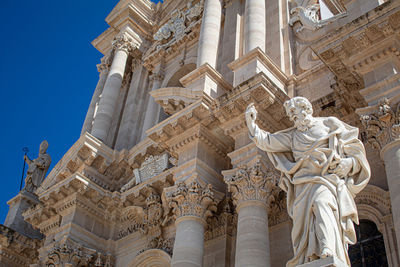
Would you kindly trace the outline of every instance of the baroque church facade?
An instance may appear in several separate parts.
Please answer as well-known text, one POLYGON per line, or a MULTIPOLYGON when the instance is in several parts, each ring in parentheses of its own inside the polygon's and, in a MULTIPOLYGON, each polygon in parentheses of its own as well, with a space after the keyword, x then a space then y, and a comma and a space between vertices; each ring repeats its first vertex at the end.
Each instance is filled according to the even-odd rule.
POLYGON ((142 266, 275 266, 284 266, 293 255, 290 232, 293 224, 287 213, 285 193, 277 186, 281 174, 274 169, 265 153, 256 147, 249 137, 244 115, 247 105, 254 103, 258 111, 257 123, 265 130, 275 132, 292 126, 285 114, 283 103, 293 96, 304 96, 312 102, 315 116, 334 116, 360 129, 360 137, 364 143, 372 172, 370 183, 355 199, 361 223, 357 228, 358 242, 349 249, 352 266, 399 266, 400 218, 400 0, 169 0, 156 4, 148 0, 121 0, 106 18, 109 28, 91 43, 104 55, 98 65, 99 77, 79 138, 39 185, 23 190, 8 202, 10 209, 4 225, 0 225, 0 266, 142 266))

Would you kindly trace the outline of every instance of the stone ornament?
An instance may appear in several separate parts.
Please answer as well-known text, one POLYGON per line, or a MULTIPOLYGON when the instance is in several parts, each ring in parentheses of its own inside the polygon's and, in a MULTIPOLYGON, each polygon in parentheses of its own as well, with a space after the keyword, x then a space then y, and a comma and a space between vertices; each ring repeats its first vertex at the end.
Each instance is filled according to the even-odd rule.
POLYGON ((225 181, 228 185, 228 191, 232 193, 233 200, 235 205, 239 205, 243 202, 250 200, 256 200, 260 201, 264 203, 268 203, 273 201, 274 197, 272 193, 276 188, 276 177, 275 173, 271 170, 264 171, 259 161, 254 166, 248 167, 243 167, 238 169, 234 176, 226 178, 225 177, 225 181))
POLYGON ((155 156, 151 155, 146 158, 139 168, 133 170, 134 176, 130 181, 121 188, 121 192, 125 192, 134 186, 143 182, 151 178, 160 174, 169 167, 169 153, 163 153, 165 154, 155 156))
POLYGON ((40 186, 43 181, 51 163, 51 157, 46 152, 48 147, 48 143, 45 139, 40 145, 38 158, 31 160, 26 154, 24 157, 25 162, 29 165, 26 176, 25 181, 25 186, 23 190, 32 193, 34 193, 39 186, 40 186))
POLYGON ((101 60, 100 64, 96 64, 98 72, 101 73, 104 71, 109 71, 109 69, 111 65, 112 61, 112 57, 111 53, 108 55, 104 56, 101 60))
POLYGON ((289 25, 293 27, 296 22, 298 22, 302 25, 296 30, 297 34, 305 29, 312 31, 315 31, 347 14, 344 13, 339 14, 330 18, 321 20, 320 17, 320 5, 318 0, 295 0, 297 6, 290 10, 290 15, 289 25))
POLYGON ((154 40, 161 42, 165 42, 163 44, 158 46, 158 49, 167 47, 175 41, 179 39, 189 30, 190 26, 201 14, 203 9, 203 5, 202 0, 193 6, 192 7, 192 2, 188 2, 186 11, 177 10, 173 11, 171 15, 171 19, 161 27, 153 36, 154 40))
POLYGON ((368 143, 369 143, 376 149, 381 149, 387 144, 395 140, 400 139, 400 102, 397 106, 396 112, 390 107, 388 98, 383 98, 378 102, 378 106, 376 110, 372 113, 368 115, 361 115, 360 118, 363 125, 365 129, 364 135, 368 143))
POLYGON ((312 117, 313 110, 311 104, 305 97, 295 97, 283 103, 290 120, 294 122, 294 127, 275 133, 270 133, 260 129, 255 122, 257 118, 257 112, 253 104, 248 106, 245 115, 251 138, 260 149, 266 151, 273 165, 283 174, 278 185, 287 193, 287 205, 289 216, 293 219, 292 237, 294 256, 287 264, 288 267, 295 266, 323 258, 334 256, 350 266, 350 261, 347 250, 348 245, 356 243, 356 235, 353 223, 358 223, 358 215, 354 198, 367 184, 370 178, 370 169, 362 142, 358 138, 358 129, 346 124, 334 117, 312 117))
POLYGON ((93 249, 88 248, 78 245, 70 245, 65 243, 67 242, 62 242, 62 244, 56 244, 50 251, 44 261, 46 267, 52 267, 75 266, 99 266, 110 267, 114 266, 114 259, 110 253, 104 254, 93 249))
POLYGON ((195 180, 188 184, 182 182, 178 183, 173 190, 167 193, 166 195, 169 206, 170 207, 175 218, 178 218, 186 216, 190 216, 197 217, 203 220, 205 220, 212 215, 212 213, 217 211, 216 201, 214 199, 214 195, 212 191, 212 187, 210 184, 204 187, 203 187, 195 180))
MULTIPOLYGON (((38 239, 33 239, 21 234, 14 230, 4 225, 0 224, 0 248, 1 246, 0 258, 6 258, 11 259, 18 255, 18 263, 22 266, 27 266, 30 264, 35 264, 38 262, 39 250, 43 245, 43 241, 38 239)), ((0 262, 0 266, 8 266, 6 265, 2 265, 3 262, 0 262)))
POLYGON ((122 211, 124 221, 129 221, 134 226, 132 229, 121 230, 118 237, 121 238, 134 231, 139 231, 146 236, 147 240, 146 249, 163 249, 169 254, 173 247, 170 246, 171 240, 163 238, 162 231, 162 227, 169 221, 168 208, 163 207, 160 195, 157 192, 151 185, 147 185, 141 191, 145 198, 146 207, 132 206, 127 207, 122 211))

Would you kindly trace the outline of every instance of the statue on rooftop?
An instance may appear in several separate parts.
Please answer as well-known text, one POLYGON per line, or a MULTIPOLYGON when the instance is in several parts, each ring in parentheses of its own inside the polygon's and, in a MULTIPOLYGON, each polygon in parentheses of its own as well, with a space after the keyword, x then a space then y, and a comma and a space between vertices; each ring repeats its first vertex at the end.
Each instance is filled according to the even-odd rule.
POLYGON ((48 147, 48 143, 45 139, 40 145, 38 158, 32 160, 25 154, 24 159, 29 166, 27 172, 25 180, 25 186, 23 190, 28 191, 26 192, 34 193, 39 186, 40 186, 43 181, 51 163, 51 157, 46 152, 48 147))
POLYGON ((356 243, 356 235, 353 222, 358 224, 358 216, 354 198, 368 183, 370 176, 370 170, 363 144, 358 138, 358 129, 347 124, 334 117, 312 117, 313 110, 311 104, 305 97, 295 97, 283 103, 290 120, 294 122, 294 127, 275 133, 270 133, 260 129, 255 122, 257 117, 257 112, 253 104, 249 104, 245 115, 251 138, 260 149, 266 151, 275 168, 283 173, 279 185, 287 194, 287 205, 288 212, 293 221, 292 238, 294 257, 287 263, 288 267, 295 266, 330 256, 335 256, 346 264, 350 266, 350 262, 347 250, 349 244, 356 243))

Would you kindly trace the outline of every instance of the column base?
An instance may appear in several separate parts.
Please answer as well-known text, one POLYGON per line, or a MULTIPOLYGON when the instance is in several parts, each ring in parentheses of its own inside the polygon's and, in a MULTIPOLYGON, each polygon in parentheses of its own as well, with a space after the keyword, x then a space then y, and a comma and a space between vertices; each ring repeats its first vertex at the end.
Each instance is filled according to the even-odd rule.
POLYGON ((180 79, 180 81, 184 87, 190 89, 194 91, 198 91, 203 92, 213 98, 216 98, 228 91, 232 90, 232 86, 222 77, 222 75, 213 68, 207 63, 205 63, 180 79))
POLYGON ((258 47, 249 52, 242 56, 238 59, 228 64, 228 67, 231 68, 234 73, 234 79, 233 86, 235 87, 249 79, 259 73, 262 72, 280 89, 285 92, 286 84, 288 80, 287 76, 283 73, 279 67, 258 47))
POLYGON ((317 260, 307 263, 300 265, 295 266, 297 267, 349 267, 347 264, 337 258, 336 256, 331 256, 333 257, 329 257, 322 259, 317 260))

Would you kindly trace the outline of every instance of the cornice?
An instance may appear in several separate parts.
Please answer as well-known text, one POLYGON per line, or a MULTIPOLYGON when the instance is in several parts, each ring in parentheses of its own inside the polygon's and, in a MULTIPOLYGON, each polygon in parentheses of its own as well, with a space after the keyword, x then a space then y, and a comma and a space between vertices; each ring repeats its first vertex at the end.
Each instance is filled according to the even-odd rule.
POLYGON ((258 47, 257 47, 234 61, 228 64, 228 67, 234 71, 242 67, 243 66, 247 65, 252 61, 256 59, 268 69, 280 82, 282 84, 286 86, 288 82, 288 78, 284 72, 279 68, 271 58, 258 47))
POLYGON ((255 104, 259 113, 258 123, 264 128, 270 131, 275 131, 280 130, 286 126, 290 128, 290 124, 286 117, 284 110, 282 106, 284 102, 289 99, 289 96, 274 84, 262 71, 245 82, 237 86, 230 91, 221 96, 212 102, 211 108, 212 110, 211 114, 217 118, 224 128, 232 121, 236 121, 238 117, 243 117, 246 107, 251 103, 255 104))

